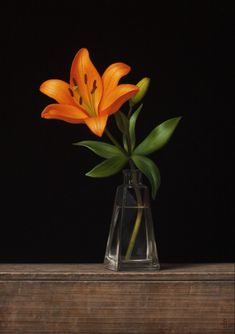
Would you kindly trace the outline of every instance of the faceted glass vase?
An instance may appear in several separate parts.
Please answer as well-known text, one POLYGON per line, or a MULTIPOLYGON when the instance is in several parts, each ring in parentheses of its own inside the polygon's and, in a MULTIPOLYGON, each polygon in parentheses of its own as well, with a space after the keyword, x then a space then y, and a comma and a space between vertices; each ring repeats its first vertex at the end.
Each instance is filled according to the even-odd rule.
POLYGON ((124 183, 117 187, 111 224, 107 244, 104 262, 105 268, 116 271, 150 271, 159 270, 160 266, 158 258, 151 212, 148 187, 142 183, 142 173, 138 170, 124 170, 124 183))

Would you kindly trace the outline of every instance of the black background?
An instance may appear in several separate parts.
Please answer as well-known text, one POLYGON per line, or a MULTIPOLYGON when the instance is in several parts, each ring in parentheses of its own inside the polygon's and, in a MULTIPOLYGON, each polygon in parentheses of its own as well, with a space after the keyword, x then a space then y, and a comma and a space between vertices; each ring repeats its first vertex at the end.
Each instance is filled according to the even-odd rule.
MULTIPOLYGON (((40 112, 53 101, 38 91, 40 84, 51 77, 68 81, 71 62, 78 49, 85 47, 89 49, 91 58, 101 74, 112 62, 122 61, 132 66, 132 71, 122 82, 135 83, 145 76, 151 77, 151 86, 145 98, 144 107, 137 125, 137 137, 139 141, 156 125, 169 118, 179 116, 183 118, 172 139, 166 147, 151 156, 161 170, 162 182, 157 198, 152 205, 160 262, 233 261, 233 202, 234 196, 233 135, 234 127, 232 89, 232 6, 230 1, 130 1, 53 1, 44 2, 35 0, 26 2, 14 1, 5 4, 1 14, 1 135, 1 185, 0 262, 103 262, 116 186, 122 182, 122 173, 107 179, 92 179, 83 175, 101 160, 86 149, 72 146, 73 142, 88 139, 98 140, 84 125, 72 125, 64 122, 40 119, 40 112)), ((111 117, 108 124, 111 129, 114 125, 111 117)))

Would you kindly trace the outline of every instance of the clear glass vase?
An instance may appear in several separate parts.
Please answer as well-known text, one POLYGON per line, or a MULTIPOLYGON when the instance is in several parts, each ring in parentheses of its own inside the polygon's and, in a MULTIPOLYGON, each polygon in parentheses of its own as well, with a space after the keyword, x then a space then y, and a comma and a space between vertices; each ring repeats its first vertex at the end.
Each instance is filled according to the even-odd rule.
POLYGON ((117 271, 151 271, 160 269, 157 252, 152 218, 150 204, 148 187, 142 183, 142 173, 138 170, 124 170, 124 183, 117 187, 112 219, 107 244, 104 262, 105 268, 117 271))

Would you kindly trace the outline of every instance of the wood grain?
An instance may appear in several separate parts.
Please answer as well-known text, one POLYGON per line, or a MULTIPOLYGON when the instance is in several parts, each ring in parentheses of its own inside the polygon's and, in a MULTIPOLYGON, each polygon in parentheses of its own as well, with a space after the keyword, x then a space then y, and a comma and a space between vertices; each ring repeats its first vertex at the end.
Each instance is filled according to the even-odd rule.
POLYGON ((0 264, 0 280, 83 280, 90 280, 94 281, 111 280, 132 280, 136 281, 143 280, 151 280, 155 281, 162 280, 234 280, 234 263, 212 263, 196 264, 180 263, 178 264, 161 264, 161 270, 153 272, 116 272, 105 269, 103 264, 0 264))
POLYGON ((53 334, 152 334, 213 334, 234 334, 234 264, 226 264, 164 265, 165 269, 155 273, 117 273, 104 270, 102 265, 38 265, 0 265, 0 334, 7 334, 53 334))

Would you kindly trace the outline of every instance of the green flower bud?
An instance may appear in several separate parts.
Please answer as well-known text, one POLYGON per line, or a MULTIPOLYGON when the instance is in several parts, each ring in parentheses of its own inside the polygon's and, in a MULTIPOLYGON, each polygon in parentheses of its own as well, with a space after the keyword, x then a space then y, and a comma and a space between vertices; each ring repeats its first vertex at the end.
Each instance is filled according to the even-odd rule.
POLYGON ((150 78, 146 77, 144 78, 138 82, 136 86, 139 87, 139 91, 130 99, 130 104, 134 105, 139 103, 143 98, 147 92, 148 89, 150 84, 150 78))

